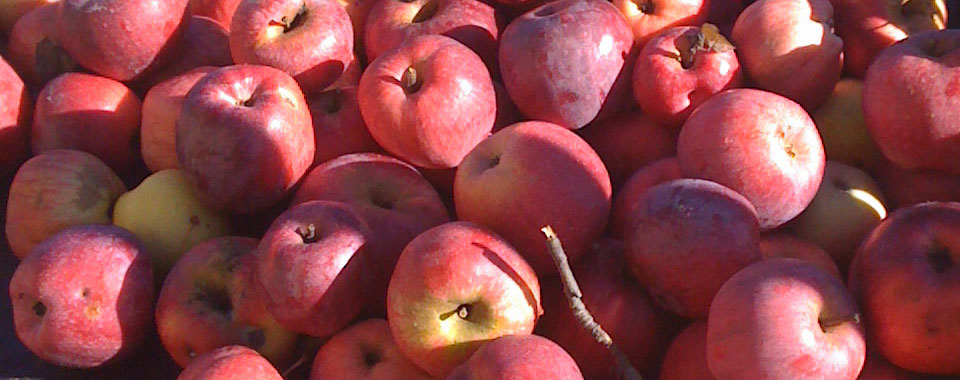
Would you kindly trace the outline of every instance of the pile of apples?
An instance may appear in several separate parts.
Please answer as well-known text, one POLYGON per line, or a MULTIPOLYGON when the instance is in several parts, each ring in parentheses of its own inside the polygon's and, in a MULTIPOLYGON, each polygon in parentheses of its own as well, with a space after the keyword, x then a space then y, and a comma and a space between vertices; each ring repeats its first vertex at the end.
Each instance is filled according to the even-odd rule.
POLYGON ((8 287, 16 335, 37 357, 59 366, 87 369, 121 364, 154 335, 182 370, 179 380, 280 379, 293 368, 309 368, 310 379, 615 380, 625 369, 575 318, 541 228, 550 225, 561 240, 587 308, 645 380, 898 380, 960 376, 960 76, 960 31, 948 29, 945 0, 28 0, 0 2, 0 174, 12 177, 6 201, 5 238, 19 263, 8 287))

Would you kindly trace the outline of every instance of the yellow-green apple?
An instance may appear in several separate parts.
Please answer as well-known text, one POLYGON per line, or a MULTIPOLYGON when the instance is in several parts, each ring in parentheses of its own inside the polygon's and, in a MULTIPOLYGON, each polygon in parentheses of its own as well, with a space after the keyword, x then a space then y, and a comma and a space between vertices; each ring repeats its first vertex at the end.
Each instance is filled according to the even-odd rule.
POLYGON ((475 351, 488 342, 503 335, 531 334, 538 318, 541 314, 539 281, 533 270, 516 250, 505 240, 486 228, 467 222, 451 222, 430 229, 417 236, 404 248, 389 284, 387 302, 388 320, 393 337, 404 355, 435 378, 444 379, 457 366, 468 360, 475 351))
POLYGON ((330 338, 318 351, 313 361, 310 380, 432 380, 432 378, 403 355, 392 337, 388 323, 383 319, 369 319, 357 323, 330 338))
POLYGON ((902 368, 923 373, 953 375, 960 374, 960 363, 956 359, 956 354, 960 349, 960 326, 952 316, 960 314, 960 300, 956 296, 960 290, 960 235, 955 232, 960 226, 960 202, 930 202, 897 210, 877 226, 868 236, 859 249, 851 266, 848 285, 860 303, 871 345, 890 362, 902 368))
POLYGON ((281 325, 294 331, 317 337, 328 337, 342 330, 359 314, 364 302, 363 292, 367 291, 370 242, 373 235, 361 216, 348 204, 333 201, 315 200, 295 205, 280 215, 271 225, 261 240, 257 249, 257 277, 267 296, 267 307, 281 325))
POLYGON ((660 370, 659 380, 716 380, 707 365, 706 348, 707 324, 706 320, 698 320, 689 325, 675 337, 666 352, 660 370))
POLYGON ((121 81, 129 81, 148 71, 166 64, 178 54, 183 41, 183 32, 189 13, 187 0, 62 0, 58 9, 57 24, 60 35, 70 37, 62 39, 63 47, 80 65, 106 77, 121 81))
POLYGON ((611 201, 611 188, 609 176, 600 158, 588 143, 572 132, 558 125, 540 121, 530 121, 515 124, 497 132, 479 144, 464 160, 457 170, 454 185, 454 201, 457 214, 461 220, 470 221, 491 229, 508 240, 540 275, 551 274, 557 271, 539 229, 550 224, 563 242, 570 261, 575 263, 601 235, 608 220, 611 201))
POLYGON ((867 173, 853 167, 833 161, 827 161, 822 182, 818 191, 810 205, 787 226, 792 234, 816 244, 827 251, 842 271, 846 273, 858 247, 864 239, 887 215, 884 199, 879 187, 867 173))
POLYGON ((229 28, 230 34, 229 43, 232 56, 236 63, 265 65, 278 68, 294 77, 306 95, 321 91, 334 82, 344 71, 353 58, 353 44, 354 38, 351 20, 345 9, 335 0, 242 0, 237 8, 229 28))
POLYGON ((638 47, 643 48, 652 37, 671 27, 701 25, 705 21, 712 3, 728 1, 730 0, 613 0, 613 3, 627 19, 634 34, 638 47))
POLYGON ((0 56, 0 175, 6 175, 16 171, 18 166, 26 159, 29 152, 27 138, 32 106, 32 101, 24 83, 15 71, 4 59, 0 56))
POLYGON ((760 230, 755 210, 748 200, 733 190, 711 181, 696 179, 678 179, 653 186, 639 198, 632 210, 624 230, 627 265, 639 282, 646 287, 655 301, 668 311, 685 318, 701 319, 707 316, 713 296, 727 280, 739 270, 762 259, 758 249, 760 230))
POLYGON ((880 355, 873 352, 874 348, 871 347, 867 354, 864 366, 857 380, 919 380, 931 378, 927 376, 902 369, 891 364, 880 355))
POLYGON ((573 358, 561 347, 549 339, 535 335, 506 335, 493 340, 480 348, 465 362, 444 379, 449 380, 536 380, 540 379, 563 380, 583 380, 584 377, 573 358))
POLYGON ((105 77, 82 73, 66 73, 48 82, 38 95, 31 132, 32 152, 36 154, 55 149, 72 149, 90 152, 119 173, 124 173, 131 169, 138 159, 135 140, 141 120, 141 102, 137 95, 122 83, 105 77))
POLYGON ((820 134, 823 143, 826 156, 831 160, 840 162, 857 167, 864 170, 872 170, 876 169, 883 157, 873 140, 865 123, 862 108, 862 81, 855 78, 842 78, 836 85, 828 99, 811 114, 820 134))
POLYGON ((642 49, 633 68, 632 85, 633 95, 643 112, 664 125, 675 127, 680 127, 692 111, 710 97, 727 89, 741 87, 742 77, 739 61, 731 45, 720 35, 715 26, 704 25, 705 30, 695 26, 675 27, 666 29, 655 35, 642 49))
POLYGON ((497 65, 500 28, 498 17, 494 7, 482 1, 468 0, 385 0, 374 2, 367 17, 364 33, 366 57, 371 62, 385 52, 396 47, 417 36, 432 34, 446 35, 460 42, 477 53, 492 73, 498 72, 497 65))
POLYGON ((155 172, 165 169, 174 169, 179 168, 175 144, 176 140, 176 124, 184 99, 191 88, 202 78, 207 74, 218 68, 210 66, 203 66, 170 78, 152 87, 146 94, 142 102, 140 132, 140 149, 143 160, 150 171, 155 172))
POLYGON ((761 236, 759 243, 759 251, 763 259, 786 258, 793 258, 801 260, 814 265, 820 269, 832 275, 841 281, 845 280, 833 258, 823 249, 813 243, 786 233, 769 233, 761 236))
POLYGON ((864 119, 871 135, 887 159, 905 169, 932 169, 960 174, 960 125, 957 121, 960 116, 960 68, 955 64, 960 58, 960 30, 949 29, 941 31, 929 31, 914 35, 882 51, 870 66, 863 83, 862 100, 864 119), (918 94, 915 96, 902 96, 905 94, 918 94), (938 78, 934 82, 928 78, 938 78))
POLYGON ((242 0, 189 0, 190 13, 194 16, 206 17, 220 24, 225 28, 229 28, 234 14, 238 6, 242 0))
POLYGON ((277 366, 286 366, 293 362, 297 341, 297 334, 281 327, 267 310, 265 297, 255 276, 255 252, 258 241, 252 238, 230 236, 207 240, 186 252, 167 275, 157 301, 155 317, 159 338, 167 352, 182 367, 186 367, 195 357, 223 346, 243 345, 254 349, 277 366))
POLYGON ((209 207, 202 202, 183 171, 179 169, 165 169, 148 176, 136 187, 120 196, 114 205, 112 218, 113 224, 125 228, 138 237, 151 257, 158 283, 162 282, 167 273, 182 256, 193 247, 208 239, 229 234, 230 226, 225 215, 209 207))
POLYGON ((636 56, 633 35, 625 19, 610 2, 599 0, 561 0, 547 3, 528 12, 515 19, 505 28, 500 40, 499 63, 504 85, 519 110, 530 119, 548 121, 570 129, 578 129, 597 119, 617 111, 629 92, 632 63, 636 56))
MULTIPOLYGON (((624 245, 620 240, 604 239, 594 245, 591 251, 572 267, 583 296, 584 303, 595 319, 611 337, 633 366, 643 374, 655 373, 664 352, 677 328, 674 318, 657 306, 642 286, 631 277, 624 255, 624 245)), ((537 324, 536 333, 550 339, 567 351, 576 362, 585 378, 614 380, 615 359, 604 346, 598 344, 592 334, 582 327, 570 308, 568 299, 563 292, 563 285, 557 275, 544 280, 541 287, 544 314, 537 324)))
POLYGON ((11 279, 9 293, 12 304, 13 322, 17 337, 38 357, 54 365, 81 368, 90 368, 119 361, 138 348, 152 330, 153 314, 154 286, 150 260, 135 237, 117 226, 85 225, 72 227, 59 232, 35 247, 19 264, 11 279))
POLYGON ((282 199, 312 164, 315 151, 315 145, 310 113, 303 95, 295 80, 283 71, 268 66, 252 65, 236 65, 218 69, 201 78, 186 95, 176 123, 175 142, 177 160, 205 203, 215 208, 245 214, 265 209, 282 199))
POLYGON ((793 258, 779 258, 758 262, 740 271, 728 280, 717 293, 710 308, 707 324, 706 350, 708 367, 717 380, 749 379, 758 380, 788 379, 821 380, 854 380, 860 372, 865 359, 865 345, 863 327, 859 322, 857 303, 842 281, 811 264, 793 258))
POLYGON ((624 229, 635 205, 643 194, 650 188, 661 183, 685 177, 680 169, 679 160, 675 157, 669 157, 657 161, 641 168, 634 172, 619 190, 613 200, 608 230, 614 237, 623 238, 624 229))
POLYGON ((8 45, 4 56, 8 59, 10 64, 16 69, 27 83, 31 85, 43 85, 37 71, 37 53, 38 45, 45 40, 51 45, 56 31, 56 16, 58 4, 49 4, 34 9, 22 16, 13 26, 9 33, 8 45))
POLYGON ((893 44, 908 37, 925 31, 943 29, 947 27, 947 8, 945 0, 830 0, 835 10, 834 17, 837 35, 844 40, 844 57, 846 70, 852 75, 863 78, 874 58, 883 50, 893 44))
POLYGON ((153 74, 136 83, 133 87, 143 89, 137 93, 144 93, 159 83, 197 68, 206 66, 221 67, 233 64, 229 48, 229 33, 225 27, 206 17, 192 16, 186 22, 184 34, 184 44, 177 58, 172 62, 153 74))
POLYGON ((671 156, 676 155, 676 131, 662 124, 659 118, 648 116, 638 110, 631 110, 594 123, 577 131, 600 156, 609 174, 614 193, 637 170, 660 159, 671 156))
POLYGON ((926 169, 905 169, 883 159, 876 172, 876 177, 890 210, 930 201, 960 201, 960 175, 947 173, 941 171, 926 169))
POLYGON ((840 77, 843 66, 843 41, 833 33, 832 23, 833 9, 828 0, 760 0, 750 5, 741 13, 733 27, 732 36, 740 62, 746 74, 759 88, 785 96, 795 101, 808 110, 814 110, 827 99, 840 77))
POLYGON ((307 104, 311 114, 316 148, 313 164, 318 165, 346 154, 365 152, 377 152, 382 150, 370 133, 363 119, 360 109, 356 84, 349 86, 331 88, 306 98, 307 104))
POLYGON ((490 74, 480 57, 466 46, 451 38, 439 35, 424 35, 408 40, 403 44, 379 56, 363 73, 358 89, 358 98, 363 118, 373 138, 388 152, 416 166, 437 169, 457 167, 468 152, 490 134, 496 115, 496 100, 490 74))
POLYGON ((284 380, 270 362, 254 350, 240 345, 232 345, 219 348, 201 355, 191 362, 179 375, 176 380, 284 380))
POLYGON ((294 205, 313 200, 339 201, 350 205, 369 226, 373 234, 368 242, 368 253, 371 257, 371 265, 365 270, 371 282, 365 290, 367 300, 364 307, 368 313, 381 316, 385 313, 386 289, 401 251, 413 238, 430 228, 448 222, 450 218, 440 197, 428 181, 412 166, 397 159, 374 153, 347 154, 327 162, 311 170, 304 178, 292 201, 294 205))
POLYGON ((60 0, 5 0, 0 5, 0 31, 10 31, 18 20, 31 11, 49 4, 57 3, 60 0))
POLYGON ((22 259, 38 244, 61 230, 78 225, 111 223, 111 211, 117 198, 127 190, 124 183, 110 168, 94 156, 84 152, 68 150, 54 150, 34 156, 21 165, 13 179, 6 202, 5 234, 12 253, 22 259))
POLYGON ((706 101, 692 113, 680 131, 677 150, 681 168, 686 176, 711 180, 727 186, 745 196, 757 208, 761 229, 768 230, 778 227, 802 212, 813 199, 822 180, 825 163, 823 146, 814 122, 803 108, 788 98, 773 93, 755 89, 733 89, 718 94, 706 101))

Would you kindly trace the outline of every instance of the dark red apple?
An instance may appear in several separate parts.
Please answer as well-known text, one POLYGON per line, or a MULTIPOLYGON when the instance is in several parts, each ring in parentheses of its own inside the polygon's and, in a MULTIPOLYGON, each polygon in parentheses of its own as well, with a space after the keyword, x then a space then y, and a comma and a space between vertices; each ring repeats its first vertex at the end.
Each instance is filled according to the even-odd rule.
POLYGON ((685 178, 680 168, 679 161, 676 157, 669 157, 655 162, 639 169, 629 178, 614 197, 611 210, 611 216, 608 229, 613 236, 622 238, 624 234, 624 229, 635 205, 645 192, 650 188, 664 182, 685 178))
POLYGON ((13 69, 4 59, 0 56, 0 175, 5 175, 14 172, 23 161, 29 153, 27 137, 32 103, 25 84, 13 69))
POLYGON ((588 142, 601 158, 610 175, 612 187, 615 193, 631 175, 639 169, 656 161, 676 154, 676 131, 660 123, 658 118, 646 116, 639 110, 630 111, 605 119, 578 131, 581 136, 588 142))
POLYGON ((56 17, 58 5, 54 4, 48 4, 35 9, 25 14, 20 18, 9 32, 8 45, 4 55, 12 66, 17 70, 27 83, 43 86, 43 84, 37 69, 37 54, 38 46, 42 41, 46 40, 45 44, 53 45, 56 32, 56 17))
POLYGON ((707 326, 706 320, 698 320, 689 325, 674 338, 666 353, 661 366, 659 380, 717 380, 708 368, 706 352, 707 326))
POLYGON ((543 379, 560 380, 583 380, 584 378, 575 362, 566 351, 555 343, 546 338, 535 335, 508 335, 496 339, 486 344, 471 356, 469 360, 457 368, 444 379, 449 380, 539 380, 543 379))
POLYGON ((198 357, 178 376, 176 380, 284 380, 275 368, 264 358, 255 351, 247 347, 238 345, 232 345, 219 348, 198 357))
POLYGON ((189 4, 191 12, 194 16, 198 16, 210 18, 221 25, 225 28, 229 28, 234 14, 239 4, 243 0, 190 0, 189 4))
POLYGON ((929 169, 905 169, 883 159, 875 174, 884 196, 888 202, 891 210, 902 207, 906 207, 929 201, 960 201, 960 175, 929 169))
POLYGON ((188 92, 202 78, 218 68, 209 66, 197 68, 186 73, 175 76, 152 87, 146 94, 142 103, 140 130, 140 151, 147 168, 154 173, 161 170, 179 168, 176 149, 176 124, 182 106, 188 92))
POLYGON ((771 233, 761 236, 759 244, 759 251, 763 259, 784 258, 793 258, 801 260, 811 264, 841 280, 844 279, 834 259, 823 249, 813 243, 785 233, 771 233))
POLYGON ((227 29, 215 21, 206 17, 195 16, 188 18, 184 35, 184 45, 176 59, 171 64, 164 66, 164 68, 140 82, 135 86, 147 90, 159 83, 197 68, 206 66, 221 67, 234 64, 229 47, 229 34, 227 29))
POLYGON ((331 88, 305 98, 311 114, 316 147, 313 164, 318 165, 346 154, 366 152, 377 152, 382 150, 370 134, 361 114, 356 84, 351 86, 331 88))
POLYGON ((433 380, 430 376, 404 356, 395 343, 386 320, 382 319, 368 319, 352 326, 333 336, 321 347, 313 361, 310 380, 433 380))

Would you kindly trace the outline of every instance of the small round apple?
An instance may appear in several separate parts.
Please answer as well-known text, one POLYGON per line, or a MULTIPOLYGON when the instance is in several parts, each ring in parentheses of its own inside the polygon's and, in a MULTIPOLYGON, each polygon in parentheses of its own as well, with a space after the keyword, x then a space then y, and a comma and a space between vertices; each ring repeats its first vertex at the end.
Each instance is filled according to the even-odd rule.
POLYGON ((38 45, 43 41, 48 44, 52 44, 56 30, 56 17, 58 4, 48 4, 35 9, 27 13, 20 18, 9 32, 7 49, 3 55, 23 78, 26 83, 43 86, 39 77, 37 67, 38 62, 37 57, 38 45))
POLYGON ((377 152, 382 150, 370 133, 361 115, 357 88, 355 84, 347 86, 331 88, 305 98, 312 117, 316 147, 314 159, 314 165, 319 165, 343 155, 364 152, 377 152))
POLYGON ((143 101, 141 113, 140 134, 141 154, 148 169, 155 172, 165 169, 174 169, 179 168, 176 151, 176 122, 185 98, 190 89, 202 78, 218 68, 205 66, 171 78, 152 87, 146 94, 143 101))
POLYGON ((471 356, 469 361, 456 368, 445 380, 583 380, 584 378, 577 365, 567 352, 555 343, 546 338, 535 335, 508 335, 493 340, 487 343, 471 356))
POLYGON ((611 177, 611 182, 614 192, 637 170, 660 159, 675 155, 677 130, 663 124, 656 118, 645 116, 641 110, 631 110, 597 122, 577 131, 594 149, 603 161, 611 177))
POLYGON ((432 380, 433 378, 411 362, 398 348, 391 334, 388 322, 383 319, 369 319, 356 324, 331 337, 319 350, 314 359, 310 379, 315 380, 432 380))
POLYGON ((284 380, 273 365, 255 351, 247 347, 238 345, 223 346, 198 357, 180 373, 176 380, 284 380))
POLYGON ((5 175, 14 172, 29 153, 27 138, 28 134, 30 111, 32 107, 31 101, 24 83, 15 71, 4 59, 0 56, 0 130, 2 134, 0 138, 0 175, 5 175))

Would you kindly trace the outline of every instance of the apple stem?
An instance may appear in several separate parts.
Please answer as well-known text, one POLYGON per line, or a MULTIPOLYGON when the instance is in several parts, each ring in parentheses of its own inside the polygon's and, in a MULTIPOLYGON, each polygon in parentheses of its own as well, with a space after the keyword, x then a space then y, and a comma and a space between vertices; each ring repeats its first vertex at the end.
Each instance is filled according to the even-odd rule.
POLYGON ((848 322, 852 322, 856 324, 860 324, 860 317, 859 313, 853 313, 853 314, 840 317, 832 319, 824 320, 820 320, 819 323, 823 332, 829 329, 840 325, 848 322))
POLYGON ((618 373, 621 380, 642 380, 641 376, 622 351, 615 344, 609 335, 593 317, 586 307, 582 300, 583 295, 575 278, 560 240, 550 225, 540 228, 546 238, 549 251, 557 267, 564 287, 564 291, 574 315, 583 328, 589 331, 596 341, 606 347, 614 357, 618 373))
POLYGON ((407 68, 407 69, 402 76, 401 81, 403 86, 406 93, 414 93, 418 91, 421 85, 421 80, 416 69, 412 66, 407 68))
POLYGON ((306 355, 300 355, 296 362, 295 362, 289 367, 285 370, 283 372, 281 375, 282 378, 286 379, 290 373, 291 373, 299 367, 303 365, 305 363, 306 359, 306 355))

